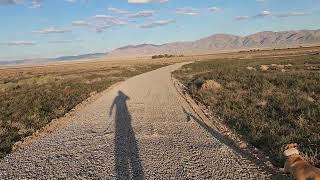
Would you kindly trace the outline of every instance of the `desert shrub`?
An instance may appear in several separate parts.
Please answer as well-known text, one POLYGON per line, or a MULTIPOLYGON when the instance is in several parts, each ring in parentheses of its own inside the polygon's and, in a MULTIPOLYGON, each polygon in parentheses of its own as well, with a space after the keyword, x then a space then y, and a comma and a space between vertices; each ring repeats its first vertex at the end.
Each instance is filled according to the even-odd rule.
POLYGON ((167 58, 178 57, 184 57, 180 55, 180 56, 171 55, 167 54, 163 54, 165 55, 156 55, 152 56, 152 59, 167 58))
POLYGON ((299 143, 302 152, 315 164, 319 166, 320 134, 320 71, 309 70, 304 67, 308 64, 312 64, 316 67, 320 67, 320 57, 310 56, 301 56, 292 58, 245 59, 241 60, 235 59, 226 59, 198 62, 184 66, 181 70, 175 72, 174 75, 184 83, 192 96, 206 105, 230 127, 246 138, 248 142, 265 152, 272 160, 275 165, 279 166, 283 165, 282 147, 286 144, 294 142, 299 143), (207 88, 201 88, 204 83, 213 80, 220 84, 223 88, 218 91, 213 91, 207 88), (255 71, 248 70, 247 67, 252 67, 256 69, 255 71), (260 68, 265 66, 277 68, 260 68))

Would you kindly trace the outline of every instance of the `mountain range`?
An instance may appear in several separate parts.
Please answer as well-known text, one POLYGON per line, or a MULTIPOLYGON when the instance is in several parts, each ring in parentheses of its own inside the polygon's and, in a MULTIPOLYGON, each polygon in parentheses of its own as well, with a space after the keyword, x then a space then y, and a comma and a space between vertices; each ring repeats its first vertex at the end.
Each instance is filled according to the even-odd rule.
POLYGON ((107 58, 128 57, 135 57, 150 56, 164 54, 180 55, 197 54, 205 54, 235 50, 243 50, 257 48, 280 48, 295 47, 303 45, 320 45, 320 29, 318 30, 309 30, 287 31, 274 32, 268 31, 261 32, 246 36, 238 36, 227 34, 217 34, 194 41, 184 42, 176 42, 159 45, 153 44, 130 45, 119 48, 107 53, 101 53, 87 54, 72 56, 66 56, 55 58, 30 59, 11 61, 0 61, 0 65, 33 64, 43 64, 64 61, 68 61, 86 59, 93 59, 105 57, 107 58))
POLYGON ((161 54, 199 54, 212 53, 231 50, 239 50, 257 48, 278 48, 295 47, 301 45, 316 45, 320 44, 320 29, 318 30, 309 30, 289 31, 285 31, 277 32, 267 31, 261 32, 246 36, 238 36, 226 34, 217 34, 201 39, 195 41, 185 42, 177 42, 164 44, 160 45, 150 44, 142 44, 134 46, 132 45, 119 48, 112 51, 108 53, 108 57, 126 57, 149 56, 161 54))

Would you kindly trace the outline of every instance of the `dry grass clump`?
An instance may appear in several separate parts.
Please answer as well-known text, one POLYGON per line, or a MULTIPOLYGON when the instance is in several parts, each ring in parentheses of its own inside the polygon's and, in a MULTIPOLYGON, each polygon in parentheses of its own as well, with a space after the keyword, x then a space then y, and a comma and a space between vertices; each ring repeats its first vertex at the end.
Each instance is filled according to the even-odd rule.
POLYGON ((261 71, 267 71, 269 68, 269 66, 267 65, 261 65, 260 67, 261 71))
POLYGON ((280 167, 283 166, 284 159, 282 155, 281 146, 294 142, 298 142, 303 153, 308 155, 314 164, 320 167, 319 155, 320 145, 320 70, 312 69, 305 66, 320 67, 320 56, 305 55, 295 57, 279 57, 252 59, 226 59, 198 62, 184 66, 181 70, 174 72, 174 74, 188 89, 190 94, 205 105, 216 115, 220 117, 226 125, 235 130, 246 138, 248 142, 265 152, 271 159, 274 164, 280 167), (216 81, 222 87, 217 91, 204 91, 203 86, 210 89, 210 87, 216 88, 216 81), (249 71, 247 67, 258 69, 249 71), (205 83, 212 82, 210 86, 205 83))
POLYGON ((257 106, 264 107, 266 106, 268 102, 265 100, 260 100, 262 101, 258 101, 257 104, 256 102, 257 106))
POLYGON ((247 66, 246 69, 251 71, 256 70, 256 68, 249 66, 247 66))
POLYGON ((268 65, 264 64, 265 65, 260 65, 260 69, 261 71, 276 70, 280 70, 282 72, 286 72, 286 68, 287 69, 292 67, 292 64, 284 64, 286 65, 282 64, 272 64, 268 65))
POLYGON ((221 84, 220 84, 214 80, 208 80, 206 81, 205 81, 201 87, 202 90, 205 90, 215 92, 219 91, 222 87, 221 84))

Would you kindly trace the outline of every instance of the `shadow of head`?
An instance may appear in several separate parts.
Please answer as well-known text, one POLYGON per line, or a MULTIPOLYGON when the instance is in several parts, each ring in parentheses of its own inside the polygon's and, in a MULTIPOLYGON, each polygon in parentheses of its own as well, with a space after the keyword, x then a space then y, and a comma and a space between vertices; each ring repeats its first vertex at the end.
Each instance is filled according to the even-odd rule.
POLYGON ((131 98, 125 94, 125 93, 120 90, 118 92, 118 97, 121 99, 129 100, 131 98))
POLYGON ((115 98, 110 108, 109 112, 109 116, 113 115, 112 114, 112 110, 113 112, 114 107, 116 107, 118 113, 123 112, 128 112, 128 110, 127 106, 126 101, 130 99, 130 97, 128 96, 123 92, 119 90, 118 93, 118 94, 115 98))

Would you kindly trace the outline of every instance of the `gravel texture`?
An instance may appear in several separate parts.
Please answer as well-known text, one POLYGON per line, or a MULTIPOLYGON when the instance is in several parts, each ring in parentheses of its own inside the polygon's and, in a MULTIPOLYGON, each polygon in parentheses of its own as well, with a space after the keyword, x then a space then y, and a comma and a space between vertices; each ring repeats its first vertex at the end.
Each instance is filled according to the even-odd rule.
POLYGON ((71 119, 69 124, 39 138, 30 144, 20 148, 0 161, 0 179, 273 179, 274 175, 239 153, 202 127, 197 116, 176 90, 172 82, 170 73, 184 64, 180 63, 166 67, 134 77, 103 93, 101 97, 78 110, 67 118, 71 119))

